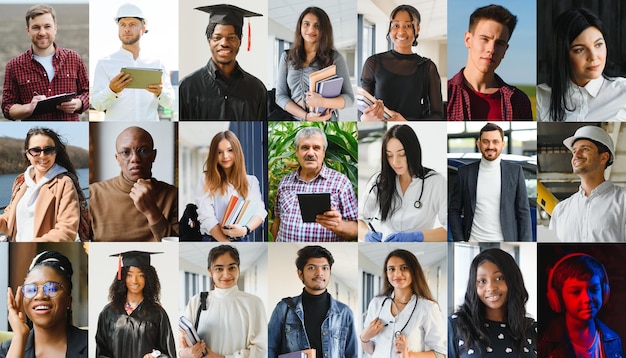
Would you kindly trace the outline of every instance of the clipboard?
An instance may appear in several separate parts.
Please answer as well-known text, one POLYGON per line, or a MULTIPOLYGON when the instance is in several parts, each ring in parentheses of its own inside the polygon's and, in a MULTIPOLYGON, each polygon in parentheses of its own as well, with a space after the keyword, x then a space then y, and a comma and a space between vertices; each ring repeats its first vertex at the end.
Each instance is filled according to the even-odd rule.
POLYGON ((75 92, 66 93, 48 97, 44 99, 37 102, 33 115, 43 114, 52 112, 56 110, 56 106, 64 102, 69 101, 75 97, 75 92))
POLYGON ((149 68, 123 67, 120 72, 129 73, 133 81, 125 88, 142 89, 146 89, 149 85, 161 83, 162 71, 161 69, 149 68))
POLYGON ((321 214, 327 211, 331 210, 331 206, 330 193, 297 193, 300 208, 302 219, 302 221, 306 223, 315 222, 316 215, 321 214))

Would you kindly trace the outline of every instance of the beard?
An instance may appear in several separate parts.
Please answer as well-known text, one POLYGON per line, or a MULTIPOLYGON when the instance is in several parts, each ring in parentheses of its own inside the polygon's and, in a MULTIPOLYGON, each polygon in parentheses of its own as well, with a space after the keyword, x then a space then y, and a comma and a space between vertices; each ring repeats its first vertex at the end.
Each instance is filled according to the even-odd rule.
POLYGON ((140 37, 139 33, 135 36, 130 37, 132 38, 126 38, 126 39, 121 36, 120 37, 121 42, 125 45, 132 45, 139 41, 140 37))

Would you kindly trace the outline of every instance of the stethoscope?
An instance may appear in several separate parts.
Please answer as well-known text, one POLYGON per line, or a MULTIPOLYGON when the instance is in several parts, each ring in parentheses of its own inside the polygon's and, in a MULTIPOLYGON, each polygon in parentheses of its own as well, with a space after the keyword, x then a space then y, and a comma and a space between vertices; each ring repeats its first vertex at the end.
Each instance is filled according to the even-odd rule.
MULTIPOLYGON (((425 182, 425 178, 421 178, 422 180, 422 184, 419 197, 418 200, 415 201, 413 206, 417 209, 420 209, 423 205, 421 200, 424 192, 425 182)), ((370 189, 368 194, 371 194, 372 190, 376 188, 377 186, 375 183, 370 189)), ((373 219, 378 219, 376 218, 370 218, 373 219)))
MULTIPOLYGON (((397 338, 401 335, 403 334, 403 332, 406 328, 411 320, 414 313, 416 309, 418 301, 418 298, 416 297, 414 306, 408 319, 402 328, 398 331, 394 332, 394 337, 397 338)), ((386 296, 382 303, 377 316, 379 318, 383 308, 386 301, 390 299, 393 301, 393 300, 390 296, 386 296)), ((387 323, 383 326, 386 326, 390 323, 387 323)), ((399 312, 398 315, 399 317, 399 312)))

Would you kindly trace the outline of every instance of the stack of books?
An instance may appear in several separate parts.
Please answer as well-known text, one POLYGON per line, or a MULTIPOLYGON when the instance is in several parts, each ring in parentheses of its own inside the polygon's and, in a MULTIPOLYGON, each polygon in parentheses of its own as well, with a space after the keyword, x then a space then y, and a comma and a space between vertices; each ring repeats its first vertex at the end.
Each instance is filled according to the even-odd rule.
POLYGON ((241 226, 248 225, 252 217, 256 212, 258 203, 243 199, 243 198, 233 195, 230 199, 225 213, 221 223, 222 227, 233 225, 239 225, 241 226))
MULTIPOLYGON (((312 73, 309 76, 310 91, 318 93, 325 98, 333 98, 340 95, 344 79, 336 75, 336 65, 332 65, 312 73)), ((316 113, 321 113, 327 109, 323 107, 312 107, 311 110, 316 113)))
MULTIPOLYGON (((362 112, 370 106, 374 104, 376 100, 371 94, 361 87, 357 87, 357 95, 356 97, 358 110, 362 112)), ((384 112, 383 114, 384 120, 389 120, 392 116, 390 110, 386 107, 383 108, 384 112)))

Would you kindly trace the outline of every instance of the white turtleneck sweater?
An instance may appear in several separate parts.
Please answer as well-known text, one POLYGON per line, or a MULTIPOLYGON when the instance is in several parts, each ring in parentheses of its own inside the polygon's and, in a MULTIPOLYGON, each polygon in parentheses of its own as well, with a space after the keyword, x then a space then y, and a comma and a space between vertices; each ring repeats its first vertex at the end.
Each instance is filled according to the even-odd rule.
MULTIPOLYGON (((197 330, 200 338, 204 340, 208 348, 218 354, 223 355, 227 358, 265 358, 267 354, 267 321, 263 303, 259 297, 240 291, 236 286, 228 289, 216 288, 210 292, 207 298, 207 310, 201 313, 197 330)), ((183 314, 195 325, 197 311, 200 305, 200 293, 191 298, 183 314)))
POLYGON ((16 236, 15 241, 32 241, 34 237, 34 222, 35 208, 41 187, 58 175, 67 171, 65 168, 55 163, 41 179, 37 182, 34 181, 33 174, 34 169, 32 165, 27 168, 24 174, 24 181, 27 186, 25 193, 16 205, 16 236))
POLYGON ((501 156, 491 162, 482 157, 479 167, 476 192, 476 205, 469 242, 499 242, 504 241, 501 225, 500 214, 501 186, 501 156))

